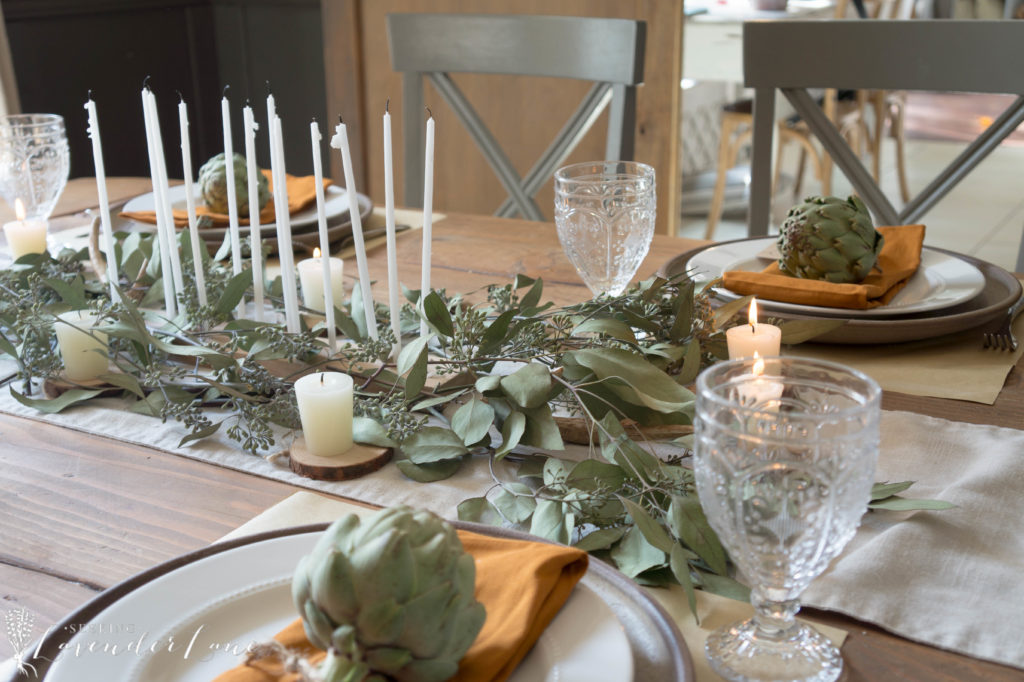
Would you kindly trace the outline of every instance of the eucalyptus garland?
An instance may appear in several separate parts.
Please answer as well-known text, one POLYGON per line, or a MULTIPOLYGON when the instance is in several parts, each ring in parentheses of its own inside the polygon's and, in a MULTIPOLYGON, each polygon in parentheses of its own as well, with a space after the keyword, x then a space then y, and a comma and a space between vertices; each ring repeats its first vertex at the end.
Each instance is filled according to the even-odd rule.
MULTIPOLYGON (((465 295, 407 290, 401 317, 406 344, 393 363, 389 357, 394 340, 386 307, 376 308, 380 339, 372 340, 366 330, 359 289, 336 308, 336 324, 346 342, 332 355, 321 340, 322 322, 297 334, 287 334, 279 323, 234 318, 233 313, 252 285, 250 270, 234 276, 218 257, 203 260, 209 305, 199 306, 190 274, 176 320, 164 320, 151 306, 159 303, 159 258, 152 235, 119 232, 115 252, 120 277, 118 301, 110 301, 107 286, 90 275, 87 250, 25 256, 0 273, 0 350, 14 358, 19 368, 9 391, 22 403, 50 413, 100 396, 121 395, 132 411, 178 422, 188 431, 180 447, 222 431, 242 449, 259 456, 275 449, 274 424, 290 429, 300 428, 292 381, 317 367, 342 370, 356 377, 354 438, 360 442, 395 447, 400 472, 424 484, 452 476, 471 457, 516 463, 517 481, 494 476, 494 487, 458 505, 460 519, 511 526, 592 552, 644 585, 681 584, 693 602, 694 586, 744 599, 748 589, 731 578, 730 560, 701 511, 689 462, 694 395, 688 388, 702 368, 726 356, 724 328, 750 299, 738 299, 716 309, 710 306, 714 283, 699 288, 687 275, 646 280, 623 294, 560 307, 543 300, 543 281, 522 276, 474 293, 485 302, 470 305, 465 295), (34 385, 61 379, 53 329, 54 316, 70 308, 96 311, 109 342, 111 370, 101 387, 74 387, 53 398, 34 397, 34 385), (566 422, 580 425, 589 451, 581 462, 561 457, 566 422), (416 336, 421 320, 427 320, 430 333, 416 336)), ((877 484, 871 507, 905 509, 942 509, 948 504, 897 497, 910 483, 877 484)), ((836 322, 782 321, 783 343, 798 343, 830 329, 836 322)), ((187 233, 181 234, 184 273, 192 273, 187 233)), ((280 305, 280 278, 266 284, 270 302, 280 305)))

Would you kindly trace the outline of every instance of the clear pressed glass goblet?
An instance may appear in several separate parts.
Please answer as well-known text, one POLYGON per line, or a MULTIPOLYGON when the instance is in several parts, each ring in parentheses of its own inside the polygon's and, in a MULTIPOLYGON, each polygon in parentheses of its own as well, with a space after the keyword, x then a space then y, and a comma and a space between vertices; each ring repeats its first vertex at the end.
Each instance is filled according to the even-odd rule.
POLYGON ((648 251, 653 237, 656 212, 655 173, 652 167, 641 163, 621 161, 601 161, 575 164, 559 169, 555 174, 555 222, 560 242, 569 259, 585 283, 595 295, 606 294, 614 296, 621 294, 635 274, 648 251))
POLYGON ((879 444, 880 389, 875 381, 857 371, 833 363, 795 358, 756 358, 719 363, 704 371, 697 380, 694 471, 701 504, 710 523, 751 588, 751 601, 756 613, 751 619, 724 627, 710 635, 704 649, 713 668, 728 680, 835 680, 843 669, 839 651, 819 632, 795 621, 800 595, 852 538, 869 501, 879 444))
POLYGON ((25 207, 26 219, 47 219, 52 212, 67 182, 70 169, 69 151, 63 117, 53 114, 23 114, 0 117, 0 194, 13 209, 16 198, 20 199, 25 207))

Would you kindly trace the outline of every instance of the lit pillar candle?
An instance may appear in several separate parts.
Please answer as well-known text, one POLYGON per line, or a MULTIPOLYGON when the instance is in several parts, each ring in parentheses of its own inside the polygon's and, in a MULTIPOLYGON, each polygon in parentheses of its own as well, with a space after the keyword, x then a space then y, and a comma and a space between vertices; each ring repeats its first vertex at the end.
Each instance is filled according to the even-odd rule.
POLYGON ((109 362, 107 355, 107 334, 91 330, 96 323, 96 315, 88 311, 79 310, 68 312, 58 315, 54 326, 67 380, 78 382, 90 380, 108 372, 109 362))
POLYGON ((259 170, 256 164, 255 137, 258 126, 254 119, 252 108, 247 104, 243 111, 244 132, 246 155, 249 204, 250 246, 252 257, 252 268, 254 295, 255 319, 259 321, 264 321, 264 291, 259 196, 259 170))
POLYGON ((178 105, 181 148, 186 198, 186 204, 190 239, 198 301, 201 306, 206 306, 208 302, 202 256, 202 244, 199 234, 195 198, 193 192, 192 167, 187 107, 182 98, 178 105))
POLYGON ((748 317, 749 324, 733 327, 726 331, 728 354, 730 359, 737 359, 753 357, 756 351, 762 358, 780 355, 781 333, 779 327, 768 324, 758 324, 756 299, 752 299, 749 310, 748 317))
POLYGON ((737 389, 741 403, 744 407, 754 407, 767 411, 778 411, 778 399, 782 396, 784 388, 781 382, 764 377, 765 369, 765 360, 755 350, 752 356, 754 360, 752 367, 751 377, 737 384, 737 389))
MULTIPOLYGON (((422 244, 421 283, 421 301, 429 293, 431 284, 432 212, 434 149, 434 119, 430 114, 426 126, 425 167, 424 172, 423 213, 422 244)), ((424 336, 427 332, 427 322, 421 319, 420 334, 424 336)))
POLYGON ((44 253, 47 249, 47 221, 39 219, 25 219, 26 212, 23 203, 20 198, 15 200, 15 211, 17 219, 3 225, 4 231, 12 258, 16 260, 24 255, 32 253, 44 253))
POLYGON ((169 196, 169 187, 161 128, 159 121, 156 99, 152 91, 147 91, 149 103, 155 158, 157 166, 157 187, 155 191, 158 199, 157 211, 162 213, 169 245, 169 257, 174 288, 179 295, 184 289, 178 239, 169 196))
POLYGON ((328 312, 333 306, 333 301, 342 301, 344 296, 343 262, 340 258, 322 257, 320 248, 315 248, 313 257, 300 261, 297 266, 304 304, 307 308, 319 312, 328 312), (326 300, 329 296, 331 301, 326 300))
MULTIPOLYGON (((325 311, 325 322, 327 327, 329 348, 332 355, 336 349, 336 335, 334 309, 335 303, 343 301, 343 290, 341 286, 342 263, 339 259, 337 266, 333 263, 334 259, 328 258, 330 252, 325 207, 321 151, 320 144, 322 137, 316 121, 312 121, 310 126, 320 247, 313 256, 325 255, 320 260, 321 269, 320 296, 320 310, 325 311), (336 289, 334 269, 337 268, 338 285, 336 289)), ((307 284, 300 263, 299 272, 304 297, 307 307, 311 307, 311 290, 308 294, 307 284)))
MULTIPOLYGON (((176 301, 174 283, 171 274, 170 252, 171 248, 167 225, 160 207, 159 194, 159 182, 157 168, 156 153, 148 86, 142 90, 142 99, 145 129, 147 141, 147 147, 155 205, 157 243, 159 247, 161 266, 161 278, 163 287, 165 308, 168 317, 172 318, 176 316, 176 301)), ((170 231, 172 235, 174 229, 172 224, 170 231)))
POLYGON ((400 319, 399 287, 397 265, 397 252, 394 201, 392 150, 391 123, 388 101, 383 119, 383 140, 384 148, 386 240, 388 272, 388 300, 391 328, 396 341, 392 350, 393 356, 397 357, 401 350, 402 346, 400 319))
POLYGON ((105 178, 105 173, 97 111, 90 94, 89 99, 84 106, 88 113, 88 124, 87 133, 91 139, 99 205, 100 218, 107 264, 107 278, 110 292, 111 300, 115 301, 115 290, 118 280, 116 259, 113 234, 111 223, 109 202, 105 178))
POLYGON ((352 224, 353 241, 356 256, 358 275, 364 310, 365 323, 370 337, 377 340, 378 335, 364 240, 358 199, 346 127, 341 121, 336 127, 336 131, 331 142, 332 147, 340 150, 342 158, 345 182, 348 195, 349 213, 352 224))
POLYGON ((324 457, 340 456, 352 448, 353 442, 353 380, 349 375, 337 372, 322 372, 307 375, 297 380, 294 386, 306 447, 314 455, 324 457))

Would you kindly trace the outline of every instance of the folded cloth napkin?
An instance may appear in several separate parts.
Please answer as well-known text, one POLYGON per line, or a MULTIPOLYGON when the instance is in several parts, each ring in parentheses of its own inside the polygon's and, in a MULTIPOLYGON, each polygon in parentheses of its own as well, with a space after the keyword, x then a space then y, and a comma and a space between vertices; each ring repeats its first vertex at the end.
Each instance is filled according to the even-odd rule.
MULTIPOLYGON (((461 662, 458 674, 452 679, 460 682, 500 682, 507 679, 526 655, 568 598, 587 569, 588 555, 582 551, 559 545, 489 537, 461 530, 457 532, 465 549, 474 557, 476 564, 476 597, 486 608, 487 616, 481 632, 461 662)), ((299 678, 294 674, 282 674, 282 664, 277 659, 263 659, 239 666, 217 677, 215 682, 292 682, 299 678)), ((324 652, 315 649, 307 640, 300 620, 296 620, 274 637, 287 648, 298 650, 314 663, 323 658, 324 652)))
MULTIPOLYGON (((297 213, 315 201, 316 195, 315 176, 298 177, 286 174, 286 186, 288 197, 289 214, 297 213)), ((197 216, 208 216, 212 221, 214 227, 225 227, 229 225, 229 215, 212 212, 204 204, 196 207, 197 216)), ((140 222, 156 224, 155 211, 120 212, 121 217, 140 222)), ((276 218, 273 198, 260 211, 260 224, 268 224, 275 222, 276 218)), ((188 216, 185 210, 173 210, 174 225, 180 228, 188 226, 188 216)), ((270 183, 270 190, 273 191, 273 181, 269 170, 261 170, 270 183)), ((239 225, 249 225, 249 219, 239 216, 239 225)), ((326 178, 323 182, 325 188, 333 182, 326 178)))
POLYGON ((760 272, 730 271, 723 273, 723 286, 733 292, 742 295, 755 295, 760 298, 804 305, 857 309, 868 309, 887 304, 902 288, 919 267, 925 230, 924 224, 901 226, 885 226, 877 228, 886 240, 878 259, 878 269, 872 271, 860 284, 845 284, 798 278, 784 274, 775 262, 760 272))

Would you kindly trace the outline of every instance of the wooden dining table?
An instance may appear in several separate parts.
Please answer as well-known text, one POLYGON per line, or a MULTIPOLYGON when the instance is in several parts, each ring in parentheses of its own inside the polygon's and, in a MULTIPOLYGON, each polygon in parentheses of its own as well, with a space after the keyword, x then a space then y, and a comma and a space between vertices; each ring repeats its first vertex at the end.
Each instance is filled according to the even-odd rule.
MULTIPOLYGON (((156 450, 10 415, 0 414, 0 611, 23 607, 33 613, 37 634, 112 585, 161 562, 207 545, 299 490, 294 486, 156 450)), ((577 302, 590 296, 563 254, 553 225, 491 217, 449 214, 434 224, 433 283, 452 292, 470 292, 490 283, 509 281, 516 272, 545 279, 545 298, 561 303, 577 302)), ((1022 680, 1024 672, 915 643, 844 616, 816 611, 812 617, 850 632, 842 647, 848 680, 1022 680)), ((1012 370, 994 406, 886 392, 882 407, 955 420, 1020 428, 1024 423, 1024 360, 1012 370)), ((663 263, 703 242, 657 235, 637 276, 649 277, 663 263)), ((419 281, 420 231, 408 231, 398 236, 398 261, 402 281, 419 281)), ((379 282, 385 280, 385 248, 373 244, 368 255, 370 271, 379 282)))

